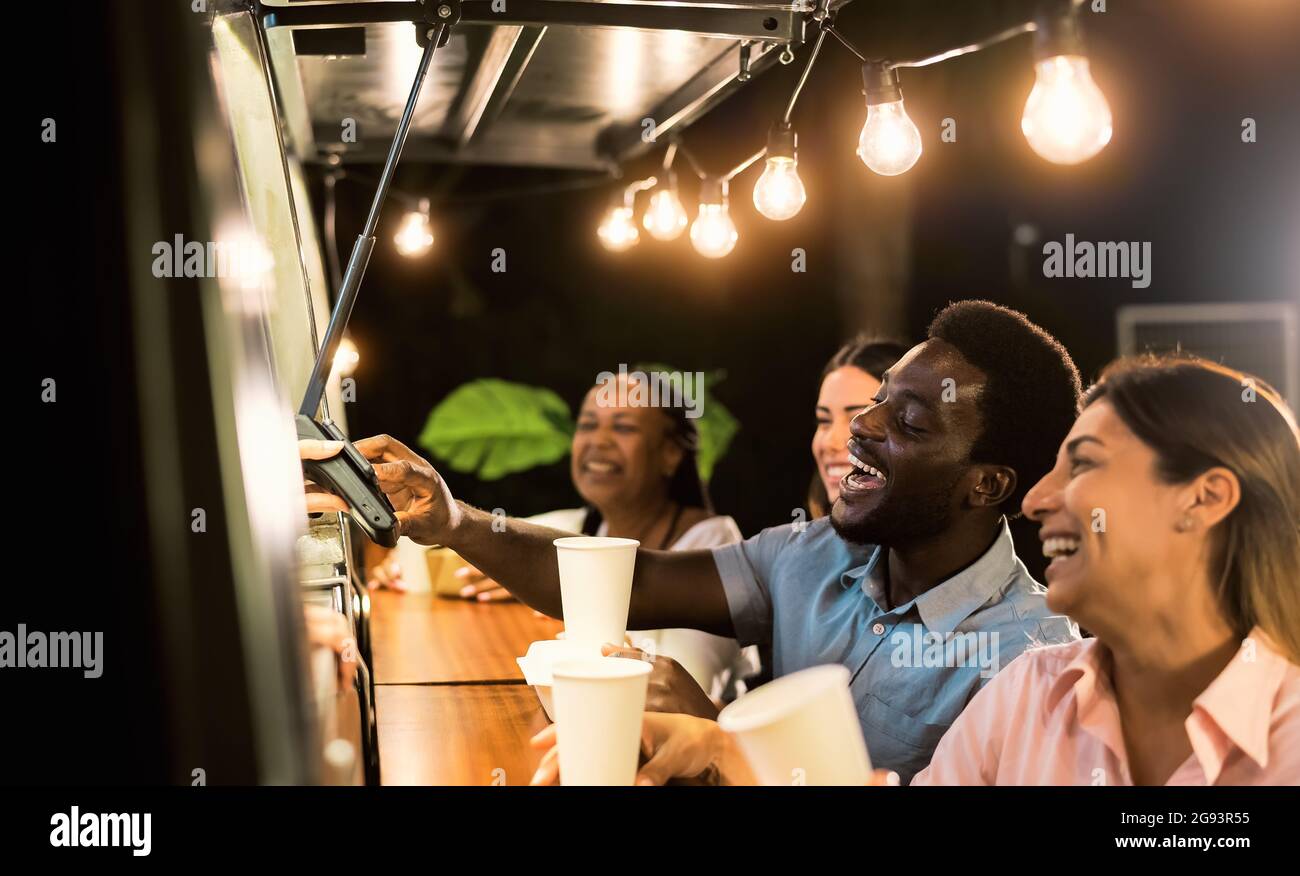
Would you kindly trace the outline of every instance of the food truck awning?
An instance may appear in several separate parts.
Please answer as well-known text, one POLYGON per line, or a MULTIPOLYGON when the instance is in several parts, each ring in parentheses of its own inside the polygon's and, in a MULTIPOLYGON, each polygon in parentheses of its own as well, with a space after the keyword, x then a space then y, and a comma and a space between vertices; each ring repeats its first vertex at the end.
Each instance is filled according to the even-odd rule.
POLYGON ((292 150, 309 163, 337 154, 344 163, 381 161, 387 151, 420 57, 414 21, 433 21, 441 4, 459 15, 446 46, 438 51, 421 97, 404 155, 407 160, 585 169, 605 168, 653 147, 649 119, 658 138, 689 125, 752 76, 776 63, 783 50, 800 46, 815 6, 811 0, 794 3, 642 0, 462 0, 449 6, 440 0, 321 3, 269 0, 259 5, 292 150))

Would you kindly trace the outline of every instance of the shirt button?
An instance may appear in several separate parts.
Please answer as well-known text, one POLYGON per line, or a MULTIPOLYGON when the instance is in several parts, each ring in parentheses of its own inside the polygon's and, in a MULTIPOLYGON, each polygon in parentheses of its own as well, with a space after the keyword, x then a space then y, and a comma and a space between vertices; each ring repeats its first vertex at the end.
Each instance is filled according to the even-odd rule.
POLYGON ((878 622, 873 625, 872 630, 873 634, 878 636, 882 635, 885 631, 885 626, 881 623, 878 622))

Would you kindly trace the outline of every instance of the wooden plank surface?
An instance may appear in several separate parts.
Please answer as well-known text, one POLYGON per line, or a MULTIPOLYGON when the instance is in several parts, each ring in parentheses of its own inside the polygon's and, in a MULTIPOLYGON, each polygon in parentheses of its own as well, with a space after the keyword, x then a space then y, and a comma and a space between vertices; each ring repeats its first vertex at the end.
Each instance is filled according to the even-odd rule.
POLYGON ((520 603, 484 603, 419 594, 381 590, 371 593, 371 644, 376 684, 457 683, 483 681, 524 680, 515 659, 525 654, 532 641, 553 638, 563 627, 560 621, 536 617, 531 609, 520 603))
POLYGON ((548 723, 533 689, 525 684, 377 685, 376 694, 382 785, 526 785, 541 758, 528 744, 528 740, 548 723))

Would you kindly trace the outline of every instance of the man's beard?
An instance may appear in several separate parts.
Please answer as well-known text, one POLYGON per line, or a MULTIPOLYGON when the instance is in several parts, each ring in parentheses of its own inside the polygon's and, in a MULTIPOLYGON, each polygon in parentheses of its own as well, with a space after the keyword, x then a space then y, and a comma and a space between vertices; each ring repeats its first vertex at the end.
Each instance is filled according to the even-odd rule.
POLYGON ((861 519, 845 522, 837 519, 833 508, 830 517, 832 527, 840 537, 854 544, 894 546, 933 537, 948 529, 953 516, 951 502, 952 491, 961 476, 959 472, 949 485, 926 495, 896 499, 882 504, 861 519))

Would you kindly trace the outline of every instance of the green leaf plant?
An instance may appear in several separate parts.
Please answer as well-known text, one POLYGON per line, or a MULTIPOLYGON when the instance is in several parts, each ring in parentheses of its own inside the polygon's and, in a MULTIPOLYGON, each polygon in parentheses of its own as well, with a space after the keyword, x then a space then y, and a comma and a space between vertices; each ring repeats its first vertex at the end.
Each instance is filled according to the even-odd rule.
MULTIPOLYGON (((432 409, 419 436, 419 445, 456 472, 472 474, 484 481, 499 480, 506 475, 557 462, 569 452, 575 424, 567 403, 550 389, 486 377, 462 384, 432 409)), ((722 371, 705 374, 700 403, 701 415, 694 420, 699 433, 698 462, 701 478, 707 481, 739 428, 738 422, 710 391, 726 375, 722 371)), ((634 370, 671 372, 673 380, 681 380, 680 372, 663 364, 638 364, 634 370)))

